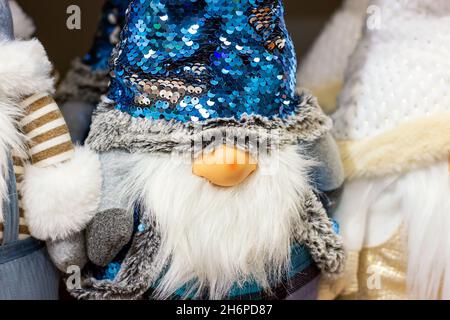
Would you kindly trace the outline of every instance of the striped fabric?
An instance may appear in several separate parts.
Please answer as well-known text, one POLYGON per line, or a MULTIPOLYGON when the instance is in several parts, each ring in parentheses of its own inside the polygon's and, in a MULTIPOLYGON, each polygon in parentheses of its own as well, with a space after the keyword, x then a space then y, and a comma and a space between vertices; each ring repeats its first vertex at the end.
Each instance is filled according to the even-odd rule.
POLYGON ((31 162, 34 166, 41 167, 46 167, 58 164, 70 160, 74 153, 74 149, 68 129, 64 119, 57 105, 51 96, 44 94, 35 95, 23 101, 21 105, 26 111, 26 115, 20 123, 23 132, 30 141, 30 150, 29 150, 31 162))
MULTIPOLYGON (((20 122, 20 128, 27 138, 29 146, 29 159, 24 160, 19 158, 13 154, 14 168, 19 194, 20 222, 19 238, 22 240, 31 237, 24 217, 24 212, 21 194, 24 171, 24 162, 30 161, 33 166, 43 168, 69 161, 74 153, 74 149, 66 123, 57 105, 51 96, 47 94, 36 94, 24 100, 20 105, 25 111, 25 115, 20 122)), ((0 214, 0 244, 3 237, 3 231, 4 227, 0 214)))

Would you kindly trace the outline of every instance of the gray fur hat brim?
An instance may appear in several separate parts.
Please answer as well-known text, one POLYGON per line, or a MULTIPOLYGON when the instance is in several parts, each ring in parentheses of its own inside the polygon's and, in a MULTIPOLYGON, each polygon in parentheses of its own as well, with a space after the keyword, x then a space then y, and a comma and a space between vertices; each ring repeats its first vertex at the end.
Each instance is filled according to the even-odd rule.
POLYGON ((9 41, 14 40, 14 33, 13 22, 11 12, 9 6, 8 0, 0 0, 0 41, 9 41))
POLYGON ((300 101, 297 109, 297 113, 285 119, 278 118, 270 119, 260 116, 244 116, 240 121, 232 118, 213 119, 198 123, 191 122, 187 123, 182 123, 174 121, 154 120, 133 117, 123 112, 116 110, 113 103, 103 102, 98 106, 87 142, 92 149, 98 152, 106 152, 117 149, 132 152, 156 152, 169 153, 173 151, 191 151, 193 144, 198 143, 202 146, 216 142, 236 144, 251 151, 266 146, 270 149, 284 145, 297 143, 301 141, 313 142, 325 135, 332 128, 332 122, 321 110, 315 97, 305 91, 300 94, 300 101))

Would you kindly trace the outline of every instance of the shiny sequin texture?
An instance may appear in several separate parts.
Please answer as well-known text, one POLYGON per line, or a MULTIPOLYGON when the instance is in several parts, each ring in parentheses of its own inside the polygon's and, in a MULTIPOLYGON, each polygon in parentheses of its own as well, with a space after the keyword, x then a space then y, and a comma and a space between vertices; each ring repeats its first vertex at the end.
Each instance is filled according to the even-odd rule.
POLYGON ((108 70, 112 51, 119 42, 120 38, 120 34, 125 23, 126 11, 131 0, 107 0, 103 8, 102 16, 93 45, 90 51, 83 59, 83 64, 90 66, 94 70, 108 70))
POLYGON ((112 82, 108 97, 116 103, 116 108, 133 116, 151 119, 175 120, 183 123, 191 121, 195 122, 221 118, 239 119, 245 115, 261 115, 269 118, 278 117, 284 118, 296 112, 299 98, 295 95, 297 62, 294 48, 285 26, 282 1, 253 0, 133 0, 130 5, 127 20, 112 68, 112 82))

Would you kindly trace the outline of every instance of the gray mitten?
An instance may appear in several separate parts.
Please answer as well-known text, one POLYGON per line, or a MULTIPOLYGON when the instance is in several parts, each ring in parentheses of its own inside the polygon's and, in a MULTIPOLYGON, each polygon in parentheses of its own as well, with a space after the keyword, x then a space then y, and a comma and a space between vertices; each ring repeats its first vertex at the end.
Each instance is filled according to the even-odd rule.
POLYGON ((87 254, 91 262, 98 266, 105 267, 117 256, 122 249, 130 240, 132 236, 134 222, 133 215, 129 214, 126 210, 120 209, 110 209, 96 215, 92 222, 88 227, 86 231, 87 254))
POLYGON ((63 240, 51 241, 47 241, 47 249, 50 257, 52 261, 57 268, 64 273, 67 273, 68 269, 72 266, 76 266, 82 269, 86 264, 88 260, 86 253, 85 239, 84 232, 80 232, 82 233, 77 233, 68 238, 63 240))

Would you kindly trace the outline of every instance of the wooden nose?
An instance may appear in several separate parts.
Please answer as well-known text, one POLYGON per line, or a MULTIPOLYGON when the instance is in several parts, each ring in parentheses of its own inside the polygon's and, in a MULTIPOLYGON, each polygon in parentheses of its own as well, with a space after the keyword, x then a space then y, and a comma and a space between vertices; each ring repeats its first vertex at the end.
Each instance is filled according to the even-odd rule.
POLYGON ((222 187, 230 187, 237 186, 248 178, 257 168, 257 162, 253 160, 249 153, 236 148, 232 148, 224 145, 210 153, 203 155, 194 161, 193 168, 193 174, 206 179, 213 184, 222 187))

